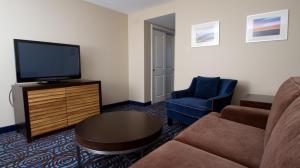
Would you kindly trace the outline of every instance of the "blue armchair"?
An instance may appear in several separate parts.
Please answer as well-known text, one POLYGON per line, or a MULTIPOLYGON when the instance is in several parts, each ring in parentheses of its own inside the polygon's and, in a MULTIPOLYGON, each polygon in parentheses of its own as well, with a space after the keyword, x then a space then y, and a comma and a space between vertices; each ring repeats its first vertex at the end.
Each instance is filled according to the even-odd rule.
POLYGON ((168 119, 168 124, 171 125, 173 124, 173 120, 176 120, 184 124, 190 125, 191 124, 203 116, 213 111, 216 112, 220 112, 223 108, 231 103, 232 96, 236 85, 237 84, 237 80, 228 79, 212 78, 198 77, 194 77, 189 88, 185 90, 178 91, 172 92, 172 98, 166 101, 166 107, 168 119), (203 95, 199 96, 199 93, 203 95))

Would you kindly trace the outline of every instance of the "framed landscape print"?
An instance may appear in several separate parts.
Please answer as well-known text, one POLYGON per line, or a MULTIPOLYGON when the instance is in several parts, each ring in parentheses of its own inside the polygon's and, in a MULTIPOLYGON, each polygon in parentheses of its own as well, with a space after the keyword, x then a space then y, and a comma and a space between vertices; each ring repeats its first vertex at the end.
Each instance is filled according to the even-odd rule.
POLYGON ((215 22, 210 22, 201 24, 193 25, 192 28, 192 32, 191 39, 192 47, 210 46, 219 45, 219 21, 213 21, 215 22))
POLYGON ((279 11, 278 11, 248 16, 247 19, 246 42, 257 42, 264 41, 283 40, 287 40, 288 36, 288 10, 281 10, 279 11))

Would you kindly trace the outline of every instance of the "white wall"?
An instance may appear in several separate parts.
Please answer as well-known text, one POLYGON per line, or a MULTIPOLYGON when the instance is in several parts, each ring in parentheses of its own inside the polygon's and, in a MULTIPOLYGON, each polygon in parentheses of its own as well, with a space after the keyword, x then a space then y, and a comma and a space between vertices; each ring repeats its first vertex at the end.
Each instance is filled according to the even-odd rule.
POLYGON ((129 38, 129 95, 131 100, 146 102, 148 97, 145 93, 144 75, 145 68, 143 62, 145 61, 144 54, 144 20, 175 12, 176 14, 175 58, 175 90, 187 88, 191 81, 192 77, 200 75, 209 76, 221 76, 221 77, 238 79, 239 83, 234 96, 234 103, 238 103, 239 98, 247 93, 270 94, 274 94, 282 82, 290 76, 300 76, 300 70, 299 66, 300 60, 300 33, 297 32, 300 30, 300 1, 296 0, 247 0, 243 1, 239 0, 229 0, 225 1, 217 0, 174 0, 172 2, 133 13, 128 16, 129 38), (282 9, 289 9, 290 13, 289 18, 289 39, 286 41, 279 41, 255 43, 245 43, 246 17, 248 15, 273 11, 282 9), (220 20, 220 45, 212 47, 191 48, 191 25, 196 24, 203 23, 216 20, 220 20))
POLYGON ((128 34, 127 15, 93 5, 80 0, 46 0, 42 1, 38 0, 0 0, 0 74, 1 78, 0 87, 0 105, 1 109, 0 116, 0 127, 6 126, 14 124, 14 119, 13 110, 10 106, 8 100, 8 95, 11 85, 16 82, 13 43, 13 38, 36 40, 63 43, 79 44, 81 48, 82 74, 85 79, 102 80, 103 104, 108 104, 128 100, 128 34))

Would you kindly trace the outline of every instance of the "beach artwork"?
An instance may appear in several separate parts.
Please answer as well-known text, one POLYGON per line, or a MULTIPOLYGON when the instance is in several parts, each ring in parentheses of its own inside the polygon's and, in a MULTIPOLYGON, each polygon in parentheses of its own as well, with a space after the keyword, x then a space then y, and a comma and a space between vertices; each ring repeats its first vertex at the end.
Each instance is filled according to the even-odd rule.
POLYGON ((247 19, 247 30, 246 41, 249 42, 269 41, 278 40, 287 40, 288 20, 288 10, 281 10, 283 11, 279 11, 261 14, 248 16, 247 19))
POLYGON ((253 35, 254 37, 269 36, 280 35, 280 25, 281 17, 273 17, 269 18, 255 19, 253 25, 253 35))
POLYGON ((219 45, 219 21, 217 21, 213 22, 206 23, 194 25, 192 27, 192 47, 211 46, 215 45, 219 45))

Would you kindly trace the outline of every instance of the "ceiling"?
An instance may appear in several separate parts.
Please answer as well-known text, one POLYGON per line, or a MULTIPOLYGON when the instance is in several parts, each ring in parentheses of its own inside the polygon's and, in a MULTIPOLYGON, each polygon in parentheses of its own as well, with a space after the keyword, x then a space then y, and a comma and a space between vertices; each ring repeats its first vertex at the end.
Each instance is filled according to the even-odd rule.
POLYGON ((168 2, 173 0, 84 0, 86 1, 100 6, 104 7, 121 12, 127 14, 143 9, 153 6, 168 2))
POLYGON ((167 15, 166 15, 154 18, 147 20, 148 22, 158 25, 168 28, 175 30, 175 14, 169 14, 167 15))

